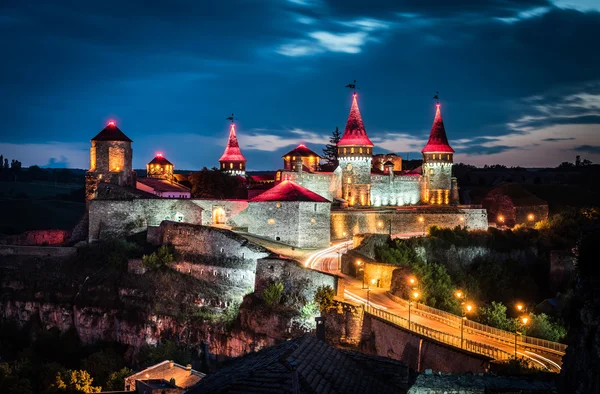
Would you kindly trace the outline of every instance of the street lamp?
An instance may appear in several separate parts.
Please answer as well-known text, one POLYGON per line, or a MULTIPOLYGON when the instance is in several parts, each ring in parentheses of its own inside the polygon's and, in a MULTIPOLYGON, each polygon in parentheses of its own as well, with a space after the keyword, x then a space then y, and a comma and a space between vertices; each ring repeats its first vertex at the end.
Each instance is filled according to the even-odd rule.
POLYGON ((520 334, 518 330, 519 326, 519 322, 523 328, 525 328, 529 321, 529 320, 528 316, 523 316, 520 318, 520 322, 518 320, 517 325, 517 327, 515 329, 514 351, 514 356, 516 360, 517 356, 517 336, 520 334))
POLYGON ((530 221, 534 221, 535 217, 534 215, 530 213, 528 216, 528 220, 530 221))
MULTIPOLYGON (((413 302, 410 298, 409 300, 408 319, 408 327, 410 331, 411 317, 411 307, 413 302)), ((416 291, 414 291, 411 296, 415 299, 415 301, 419 298, 420 294, 416 291)))
POLYGON ((466 304, 462 309, 461 329, 461 349, 463 348, 464 338, 464 323, 467 319, 467 314, 471 312, 473 308, 474 307, 470 304, 466 304))
POLYGON ((374 285, 376 284, 377 280, 375 279, 371 279, 371 284, 374 285))
POLYGON ((503 225, 505 219, 504 216, 500 215, 498 215, 497 220, 498 218, 498 222, 502 223, 500 224, 503 225))

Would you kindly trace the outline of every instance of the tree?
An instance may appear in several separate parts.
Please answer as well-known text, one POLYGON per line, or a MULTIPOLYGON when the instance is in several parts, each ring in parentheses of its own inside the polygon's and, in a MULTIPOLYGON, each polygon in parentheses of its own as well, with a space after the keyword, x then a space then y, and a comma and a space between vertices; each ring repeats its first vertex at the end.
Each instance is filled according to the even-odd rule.
POLYGON ((148 269, 159 269, 168 267, 172 264, 174 260, 174 256, 171 251, 171 248, 167 245, 163 245, 156 251, 149 255, 143 255, 142 260, 143 266, 148 269))
POLYGON ((332 287, 328 285, 324 286, 319 286, 315 292, 314 300, 319 306, 321 312, 333 305, 333 301, 335 293, 332 287))
POLYGON ((9 163, 7 158, 5 158, 4 161, 4 169, 9 169, 9 163))
POLYGON ((124 362, 114 349, 109 348, 104 350, 94 353, 82 360, 81 367, 86 370, 91 371, 94 377, 95 381, 102 385, 105 385, 111 374, 115 369, 123 367, 124 362))
POLYGON ((341 138, 341 134, 338 127, 336 127, 335 131, 333 131, 332 135, 329 140, 330 143, 326 145, 323 150, 324 158, 327 162, 324 167, 327 167, 327 169, 333 170, 338 167, 339 164, 338 159, 337 144, 341 138))
POLYGON ((107 380, 105 389, 111 391, 118 391, 123 390, 125 378, 134 374, 134 371, 126 367, 121 369, 110 374, 107 380))
POLYGON ((504 330, 509 331, 514 331, 516 327, 516 323, 514 319, 509 319, 507 316, 507 308, 504 304, 500 302, 494 302, 493 300, 489 306, 482 306, 479 310, 478 314, 480 323, 504 330))
POLYGON ((284 288, 283 283, 278 281, 272 283, 264 290, 263 297, 265 301, 269 306, 273 306, 280 303, 284 288))
POLYGON ((566 336, 567 330, 563 325, 553 320, 546 314, 542 313, 537 315, 531 314, 531 323, 527 330, 527 335, 538 338, 540 338, 555 342, 562 340, 566 336))
POLYGON ((56 375, 56 379, 49 389, 49 393, 60 393, 79 394, 100 392, 102 387, 96 386, 92 386, 93 379, 87 371, 83 370, 70 370, 65 373, 59 373, 56 375))

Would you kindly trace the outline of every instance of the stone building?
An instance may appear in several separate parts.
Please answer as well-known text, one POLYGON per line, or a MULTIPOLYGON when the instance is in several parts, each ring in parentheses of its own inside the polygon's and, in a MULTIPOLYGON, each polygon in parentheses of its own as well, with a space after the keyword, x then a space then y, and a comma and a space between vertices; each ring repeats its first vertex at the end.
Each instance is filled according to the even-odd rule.
POLYGON ((235 125, 232 121, 230 128, 229 138, 224 152, 219 160, 220 166, 220 170, 231 175, 239 175, 244 176, 246 168, 246 160, 241 152, 238 141, 235 128, 235 125))
POLYGON ((131 392, 136 391, 136 381, 163 380, 169 382, 173 382, 175 386, 185 390, 189 390, 197 385, 205 375, 191 368, 191 365, 184 366, 169 360, 166 360, 161 362, 125 378, 124 387, 125 391, 131 392))
POLYGON ((341 206, 360 207, 400 206, 421 204, 436 205, 455 205, 459 203, 456 179, 452 177, 453 151, 448 142, 438 102, 435 116, 428 143, 422 150, 424 165, 415 170, 402 170, 402 157, 393 153, 373 155, 374 145, 367 134, 357 101, 357 95, 354 94, 350 111, 344 132, 337 145, 339 166, 334 172, 322 172, 311 157, 319 156, 302 144, 284 156, 284 168, 276 173, 275 182, 290 180, 311 190, 329 200, 341 199, 341 206))
POLYGON ((248 232, 302 248, 313 248, 328 247, 330 243, 330 212, 331 204, 329 200, 291 181, 286 180, 267 191, 248 201, 248 232))
POLYGON ((284 170, 293 171, 303 171, 314 172, 319 171, 319 166, 321 157, 311 150, 307 148, 304 144, 300 144, 291 151, 282 156, 284 160, 284 170))
POLYGON ((452 177, 452 173, 453 157, 454 151, 449 144, 446 134, 439 103, 436 104, 436 113, 428 142, 422 150, 423 159, 422 172, 423 179, 422 182, 422 201, 431 204, 445 205, 458 203, 458 191, 456 179, 452 177))
POLYGON ((163 179, 169 181, 173 181, 173 164, 168 160, 164 157, 162 153, 158 153, 147 165, 147 178, 163 179))
POLYGON ((147 165, 147 177, 143 178, 137 178, 136 184, 136 188, 155 195, 162 198, 183 198, 187 199, 191 198, 191 189, 177 182, 173 172, 174 167, 172 163, 168 160, 159 152, 147 165))
POLYGON ((132 159, 133 151, 131 146, 132 142, 116 125, 114 121, 110 121, 105 128, 100 131, 91 141, 90 158, 90 168, 86 174, 86 199, 88 202, 95 197, 98 184, 102 182, 110 183, 122 186, 135 187, 135 173, 132 168, 132 159))

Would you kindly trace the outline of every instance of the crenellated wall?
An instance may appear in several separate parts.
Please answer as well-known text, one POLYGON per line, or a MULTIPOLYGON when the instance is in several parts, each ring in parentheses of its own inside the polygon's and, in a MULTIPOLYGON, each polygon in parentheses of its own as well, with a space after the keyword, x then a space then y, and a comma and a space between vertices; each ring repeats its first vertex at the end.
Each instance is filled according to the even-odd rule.
POLYGON ((432 225, 447 227, 465 226, 470 230, 484 230, 488 228, 487 213, 483 208, 459 207, 423 206, 422 207, 390 209, 346 210, 332 210, 331 215, 331 239, 346 239, 355 234, 363 233, 390 234, 390 221, 392 234, 415 233, 421 233, 426 232, 428 227, 432 225))

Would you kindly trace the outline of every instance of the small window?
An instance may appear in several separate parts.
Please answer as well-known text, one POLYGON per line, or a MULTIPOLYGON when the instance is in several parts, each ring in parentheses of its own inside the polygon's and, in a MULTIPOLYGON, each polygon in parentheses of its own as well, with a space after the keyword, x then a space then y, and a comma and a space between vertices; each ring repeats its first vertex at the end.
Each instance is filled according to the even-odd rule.
POLYGON ((354 153, 354 147, 351 147, 351 149, 350 153, 354 153))
POLYGON ((362 148, 363 147, 359 148, 359 153, 362 154, 363 152, 362 153, 362 148))
POLYGON ((239 168, 242 169, 242 163, 239 163, 239 168))
POLYGON ((273 225, 275 223, 274 219, 269 219, 268 222, 268 224, 273 225))
POLYGON ((230 163, 230 169, 233 169, 233 163, 230 163))
POLYGON ((315 218, 312 218, 311 220, 311 224, 315 224, 316 222, 315 218))
POLYGON ((281 203, 279 202, 276 203, 276 208, 281 208, 281 203))

